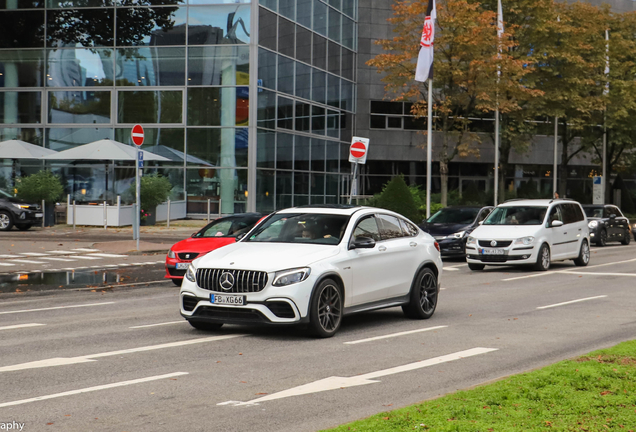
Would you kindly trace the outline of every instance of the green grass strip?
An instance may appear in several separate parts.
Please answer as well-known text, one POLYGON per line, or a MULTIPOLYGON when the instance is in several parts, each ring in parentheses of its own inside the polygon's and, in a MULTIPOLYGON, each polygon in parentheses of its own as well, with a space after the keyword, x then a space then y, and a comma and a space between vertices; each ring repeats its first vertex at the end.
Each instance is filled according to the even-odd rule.
POLYGON ((513 431, 629 431, 636 432, 636 341, 629 341, 605 350, 596 351, 579 358, 563 361, 542 369, 509 377, 500 381, 470 390, 462 391, 397 410, 378 414, 366 419, 343 425, 331 430, 364 432, 418 431, 500 432, 513 431))

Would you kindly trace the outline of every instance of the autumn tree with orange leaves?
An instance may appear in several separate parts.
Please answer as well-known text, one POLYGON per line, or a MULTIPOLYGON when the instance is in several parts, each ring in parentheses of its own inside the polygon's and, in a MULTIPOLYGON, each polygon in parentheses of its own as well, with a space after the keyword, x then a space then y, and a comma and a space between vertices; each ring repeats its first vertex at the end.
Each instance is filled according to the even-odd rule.
MULTIPOLYGON (((462 0, 448 0, 437 4, 437 27, 435 45, 433 91, 433 104, 435 129, 441 132, 442 145, 439 153, 442 199, 442 205, 447 206, 448 180, 448 163, 457 158, 479 153, 480 140, 477 134, 470 131, 470 117, 494 111, 498 104, 500 112, 507 113, 518 111, 523 101, 541 93, 520 84, 527 71, 529 60, 522 61, 508 54, 515 46, 514 38, 516 27, 507 25, 505 36, 498 40, 496 25, 496 12, 482 8, 479 3, 462 0), (497 69, 501 70, 501 76, 497 80, 497 69), (504 94, 511 96, 504 98, 497 97, 504 94), (502 53, 498 55, 498 46, 502 53)), ((428 0, 410 1, 399 1, 393 6, 394 14, 389 20, 394 26, 395 38, 376 42, 386 51, 368 62, 384 75, 383 80, 387 92, 393 99, 413 102, 412 114, 417 117, 425 117, 427 112, 427 84, 414 81, 415 67, 419 50, 419 40, 428 0)))

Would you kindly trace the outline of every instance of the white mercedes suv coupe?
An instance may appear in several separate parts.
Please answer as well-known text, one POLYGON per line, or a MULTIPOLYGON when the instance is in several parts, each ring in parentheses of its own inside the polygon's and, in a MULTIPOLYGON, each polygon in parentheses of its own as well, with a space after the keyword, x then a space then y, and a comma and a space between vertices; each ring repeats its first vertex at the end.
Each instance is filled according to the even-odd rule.
POLYGON ((354 206, 325 205, 291 208, 271 214, 238 242, 213 251, 192 262, 185 276, 180 292, 180 313, 194 327, 201 330, 216 330, 225 323, 242 324, 307 324, 317 337, 331 337, 339 330, 344 315, 400 305, 407 316, 416 319, 426 319, 432 316, 437 305, 442 269, 439 247, 435 240, 399 214, 377 208, 354 206))

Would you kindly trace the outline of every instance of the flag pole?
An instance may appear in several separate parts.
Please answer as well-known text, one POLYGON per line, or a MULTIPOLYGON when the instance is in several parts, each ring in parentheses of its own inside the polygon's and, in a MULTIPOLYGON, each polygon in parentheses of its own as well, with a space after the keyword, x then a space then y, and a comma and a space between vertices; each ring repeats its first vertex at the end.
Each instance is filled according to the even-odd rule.
POLYGON ((499 111, 498 106, 495 112, 495 154, 494 171, 495 169, 494 176, 494 205, 497 206, 498 204, 498 198, 499 176, 499 111))
MULTIPOLYGON (((605 195, 609 181, 606 176, 606 169, 607 165, 606 163, 607 147, 606 108, 604 110, 603 131, 602 154, 602 201, 604 205, 607 201, 605 195)), ((607 95, 609 92, 609 33, 607 28, 605 32, 606 48, 606 62, 605 75, 608 80, 605 85, 604 95, 607 95)))
POLYGON ((429 77, 428 82, 427 124, 427 159, 426 182, 426 219, 430 218, 431 190, 432 153, 432 86, 433 80, 429 77))

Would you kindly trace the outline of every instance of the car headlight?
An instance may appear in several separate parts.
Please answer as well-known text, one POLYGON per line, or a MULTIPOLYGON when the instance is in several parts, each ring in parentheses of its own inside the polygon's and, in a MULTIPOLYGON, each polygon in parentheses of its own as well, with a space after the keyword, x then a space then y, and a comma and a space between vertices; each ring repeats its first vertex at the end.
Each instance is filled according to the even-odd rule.
POLYGON ((588 223, 588 227, 591 228, 596 228, 598 225, 598 221, 591 221, 588 223))
POLYGON ((514 244, 517 245, 530 245, 534 242, 535 238, 531 236, 526 237, 520 238, 515 240, 514 244))
POLYGON ((29 205, 24 205, 13 203, 12 204, 13 206, 19 209, 28 209, 29 207, 29 205))
POLYGON ((167 255, 168 258, 172 258, 172 259, 176 258, 176 256, 175 252, 171 249, 170 249, 167 255))
POLYGON ((467 240, 467 244, 472 245, 470 244, 475 245, 477 241, 477 239, 476 238, 469 236, 467 240))
POLYGON ((299 268, 295 269, 292 269, 276 272, 274 279, 273 286, 281 287, 301 282, 307 279, 311 272, 311 268, 299 268))
POLYGON ((448 237, 456 239, 460 239, 463 238, 466 233, 466 231, 460 231, 448 236, 448 237))
POLYGON ((192 264, 190 264, 186 272, 185 277, 188 281, 192 282, 196 282, 196 270, 192 264))

